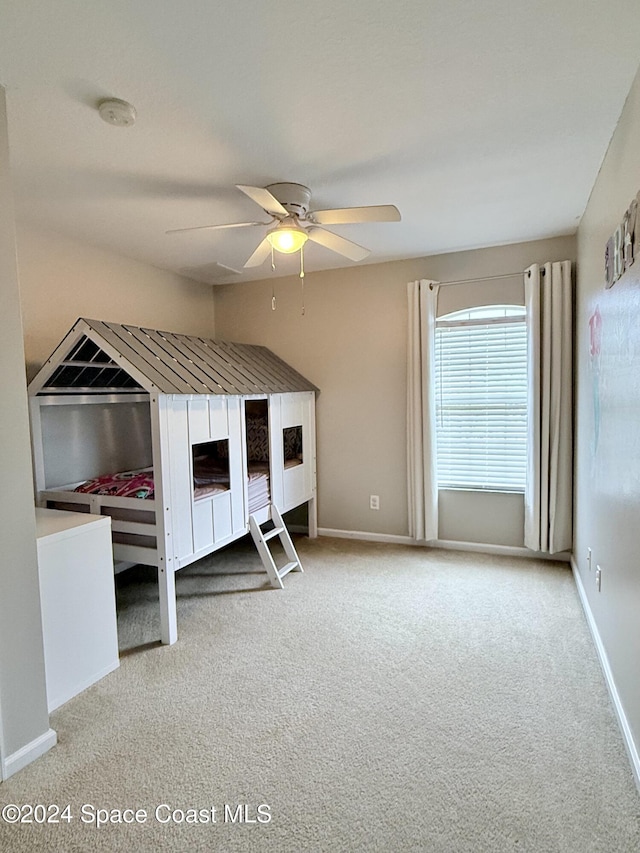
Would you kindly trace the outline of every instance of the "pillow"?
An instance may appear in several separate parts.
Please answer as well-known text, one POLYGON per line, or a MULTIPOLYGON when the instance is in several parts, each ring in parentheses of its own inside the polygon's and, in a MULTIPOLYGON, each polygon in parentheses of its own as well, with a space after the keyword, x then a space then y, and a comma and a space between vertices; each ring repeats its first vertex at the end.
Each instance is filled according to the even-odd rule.
POLYGON ((252 419, 248 419, 246 424, 247 436, 247 453, 249 462, 269 462, 269 430, 268 425, 264 420, 252 419))
POLYGON ((283 431, 283 438, 284 456, 285 460, 302 459, 302 431, 300 426, 286 428, 283 431))
POLYGON ((216 453, 218 459, 229 459, 229 443, 228 439, 224 439, 215 442, 216 446, 216 453))

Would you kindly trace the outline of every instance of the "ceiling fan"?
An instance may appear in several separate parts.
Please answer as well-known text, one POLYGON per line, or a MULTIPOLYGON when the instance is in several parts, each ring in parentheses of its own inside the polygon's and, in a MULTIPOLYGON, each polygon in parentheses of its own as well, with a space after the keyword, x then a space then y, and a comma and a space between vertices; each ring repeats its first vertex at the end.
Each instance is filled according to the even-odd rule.
POLYGON ((256 226, 271 226, 266 235, 243 266, 247 268, 261 265, 274 250, 287 254, 301 250, 308 239, 353 261, 361 261, 369 255, 369 250, 324 228, 325 225, 337 225, 359 223, 400 221, 401 217, 395 205, 382 205, 336 209, 310 210, 311 190, 305 186, 295 183, 273 183, 264 188, 242 185, 235 186, 271 216, 271 220, 266 222, 244 222, 176 229, 171 229, 167 234, 187 231, 238 228, 256 226))

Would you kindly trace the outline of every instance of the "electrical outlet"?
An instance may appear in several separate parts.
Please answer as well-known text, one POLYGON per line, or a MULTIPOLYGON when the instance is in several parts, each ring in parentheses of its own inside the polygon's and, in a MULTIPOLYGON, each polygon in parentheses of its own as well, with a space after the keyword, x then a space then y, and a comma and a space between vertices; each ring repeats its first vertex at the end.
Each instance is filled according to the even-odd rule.
POLYGON ((592 569, 592 550, 589 546, 587 549, 587 566, 589 571, 593 570, 592 569))
POLYGON ((600 592, 601 590, 601 583, 602 571, 601 567, 597 564, 596 569, 595 578, 597 591, 600 592))
POLYGON ((380 500, 378 495, 370 495, 370 509, 373 510, 379 510, 380 508, 380 500))

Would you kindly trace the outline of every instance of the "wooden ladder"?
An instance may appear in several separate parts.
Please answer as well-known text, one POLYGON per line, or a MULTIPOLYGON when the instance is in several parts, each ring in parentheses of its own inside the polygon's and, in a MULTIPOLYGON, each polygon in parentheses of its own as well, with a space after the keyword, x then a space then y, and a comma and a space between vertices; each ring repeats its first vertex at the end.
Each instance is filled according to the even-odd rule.
POLYGON ((262 562, 268 574, 271 585, 276 588, 283 588, 282 578, 291 571, 303 571, 301 564, 288 531, 276 506, 270 504, 271 516, 274 527, 264 532, 253 515, 249 515, 249 524, 252 537, 262 562), (281 568, 277 568, 267 541, 278 536, 287 558, 287 563, 281 568))

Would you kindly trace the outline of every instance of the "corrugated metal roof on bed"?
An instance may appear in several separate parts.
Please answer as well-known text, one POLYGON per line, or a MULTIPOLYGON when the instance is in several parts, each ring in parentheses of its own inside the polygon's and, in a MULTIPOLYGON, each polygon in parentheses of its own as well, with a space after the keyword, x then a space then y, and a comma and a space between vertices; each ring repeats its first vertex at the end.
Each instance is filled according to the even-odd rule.
POLYGON ((314 385, 267 348, 259 345, 240 344, 145 328, 81 318, 76 323, 32 381, 29 388, 31 394, 138 392, 143 389, 150 393, 247 395, 319 390, 314 385))

